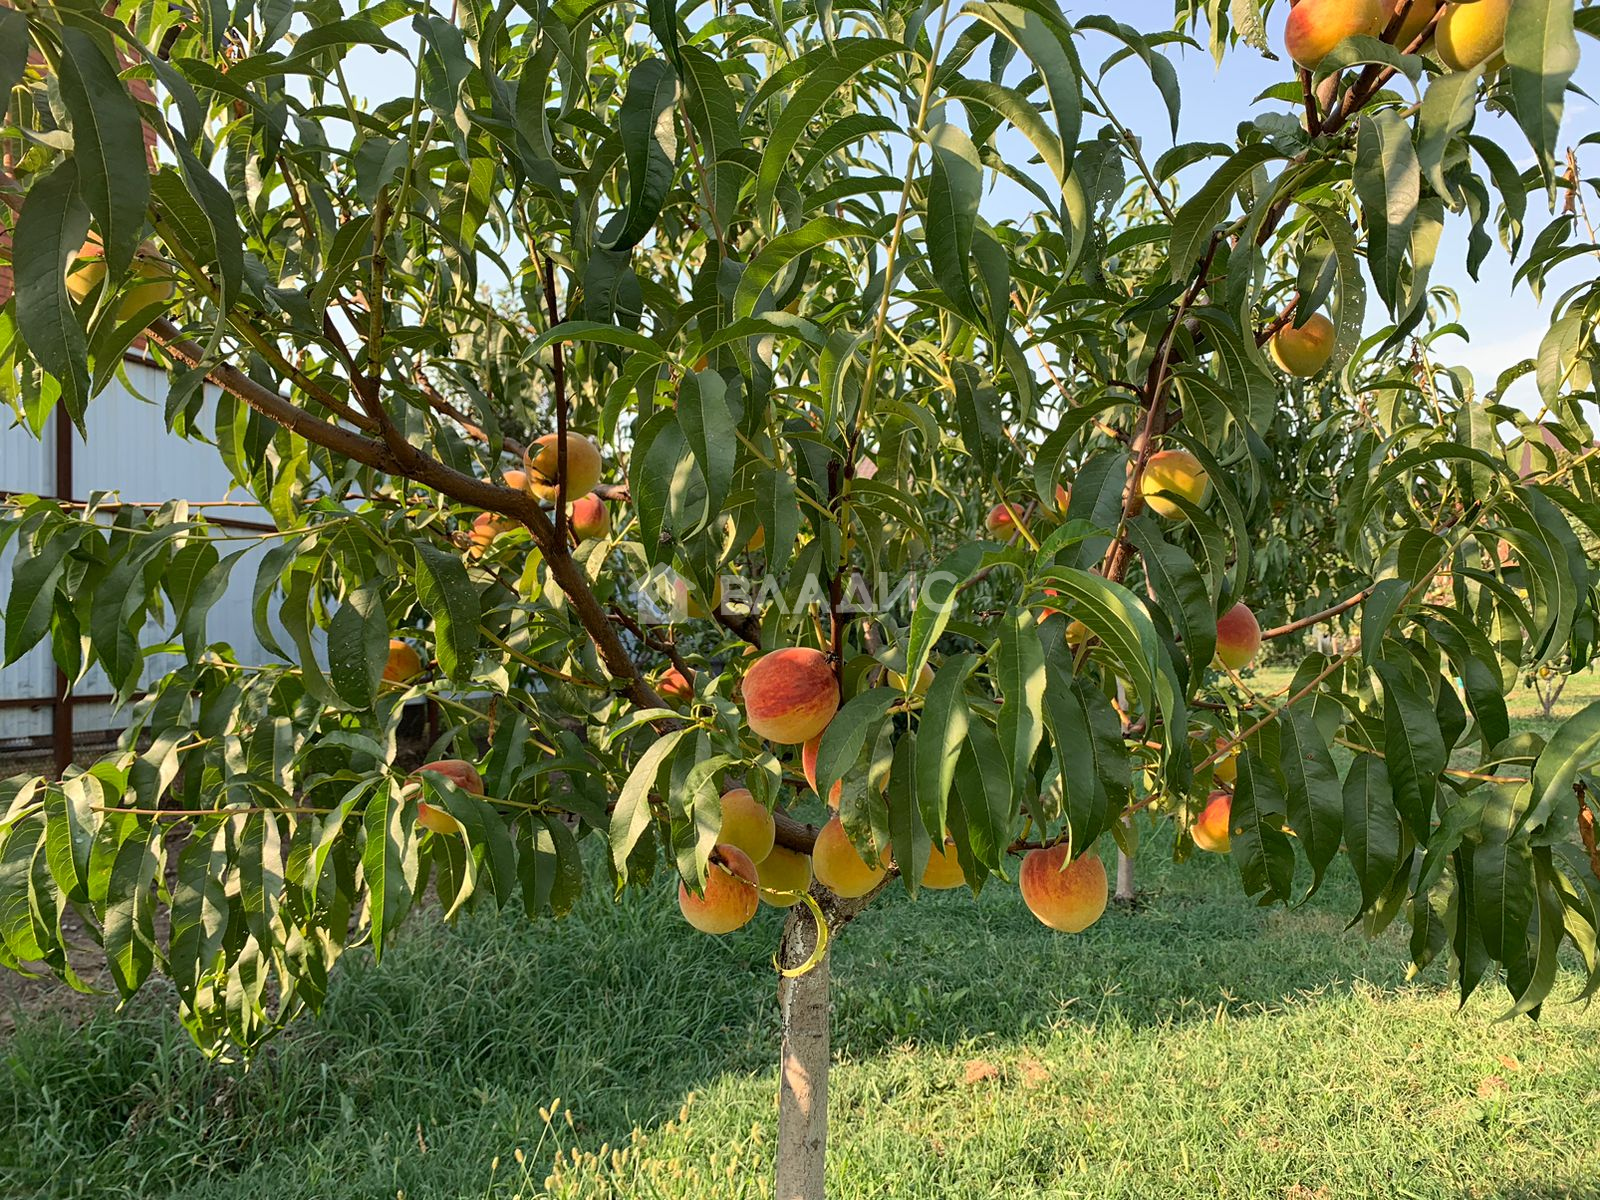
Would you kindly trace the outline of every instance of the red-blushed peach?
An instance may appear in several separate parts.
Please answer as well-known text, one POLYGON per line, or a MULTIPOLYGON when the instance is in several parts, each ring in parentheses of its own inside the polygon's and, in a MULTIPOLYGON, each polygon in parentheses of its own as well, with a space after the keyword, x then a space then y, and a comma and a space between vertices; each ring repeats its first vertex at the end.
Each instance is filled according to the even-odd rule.
POLYGON ((1057 510, 1060 514, 1065 515, 1070 503, 1071 489, 1058 483, 1054 490, 1054 494, 1057 510))
POLYGON ((1497 70, 1504 62, 1503 52, 1508 18, 1514 0, 1476 0, 1472 3, 1453 3, 1448 5, 1436 28, 1436 47, 1441 60, 1451 71, 1463 71, 1485 63, 1488 70, 1497 70))
MULTIPOLYGON (((820 750, 821 733, 806 741, 802 747, 801 759, 803 772, 813 791, 818 793, 817 780, 817 768, 820 750)), ((842 793, 842 780, 836 781, 827 800, 829 807, 837 810, 841 801, 842 793)))
POLYGON ((1270 343, 1270 353, 1279 368, 1295 377, 1309 378, 1320 373, 1330 360, 1336 345, 1336 329, 1332 321, 1322 313, 1313 313, 1299 329, 1290 324, 1283 327, 1274 334, 1270 343))
POLYGON ((1249 666, 1260 649, 1262 633, 1258 620, 1249 608, 1241 602, 1235 604, 1218 619, 1217 628, 1216 659, 1226 667, 1237 672, 1249 666))
POLYGON ((1108 880, 1103 863, 1092 852, 1067 863, 1068 844, 1062 843, 1052 847, 1032 850, 1024 859, 1019 872, 1019 889, 1030 911, 1044 924, 1059 931, 1074 933, 1082 931, 1097 921, 1105 910, 1108 898, 1108 880))
POLYGON ((766 653, 751 666, 740 685, 747 724, 757 736, 779 744, 801 744, 822 733, 839 708, 840 698, 839 685, 825 654, 807 647, 792 647, 766 653))
POLYGON ((994 506, 986 516, 985 525, 988 532, 1009 542, 1017 539, 1025 526, 1024 507, 1011 501, 994 506))
MULTIPOLYGON (((598 447, 585 436, 569 432, 566 438, 567 460, 566 495, 571 500, 589 492, 601 481, 602 459, 598 447)), ((541 436, 529 450, 525 459, 529 474, 528 489, 535 496, 548 502, 556 502, 559 489, 559 434, 552 433, 541 436)))
POLYGON ((732 845, 743 851, 755 863, 761 863, 774 848, 775 824, 772 814, 746 788, 733 788, 721 795, 721 824, 717 839, 718 843, 732 845))
POLYGON ((850 840, 839 817, 834 816, 819 830, 812 854, 813 870, 817 879, 841 898, 855 898, 866 895, 882 881, 892 860, 888 846, 880 853, 878 865, 869 866, 850 840))
POLYGON ((485 793, 483 781, 475 766, 466 760, 460 759, 444 759, 423 764, 413 775, 422 772, 430 772, 443 776, 456 786, 464 791, 481 796, 485 793))
POLYGON ((934 847, 930 849, 930 856, 919 885, 930 890, 947 890, 964 886, 966 881, 953 840, 946 840, 942 848, 934 847))
POLYGON ((680 910, 691 926, 704 933, 722 935, 741 928, 753 918, 758 906, 757 867, 743 851, 731 845, 718 844, 708 865, 703 893, 697 896, 680 881, 678 896, 680 910))
MULTIPOLYGON (((177 292, 171 270, 162 259, 154 243, 146 241, 137 249, 129 273, 136 282, 126 291, 118 305, 117 320, 126 322, 142 311, 155 305, 169 305, 177 292)), ((91 232, 89 238, 79 250, 76 265, 69 270, 65 279, 66 290, 76 302, 82 303, 99 287, 107 274, 102 243, 98 235, 91 232)))
POLYGON ((1199 460, 1186 450, 1161 450, 1149 456, 1141 481, 1141 493, 1151 509, 1168 519, 1182 517, 1182 509, 1165 494, 1176 495, 1197 506, 1204 504, 1209 492, 1209 477, 1199 460))
POLYGON ((1290 58, 1301 68, 1314 71, 1330 51, 1351 36, 1378 36, 1387 22, 1388 12, 1382 0, 1299 0, 1290 11, 1285 31, 1285 48, 1290 58))
POLYGON ((761 900, 773 907, 788 908, 800 902, 799 897, 809 889, 812 878, 812 860, 808 855, 776 845, 757 866, 761 900))
POLYGON ((658 679, 656 689, 661 696, 671 702, 688 703, 694 699, 694 688, 692 680, 686 677, 675 665, 666 671, 658 679))
POLYGON ((593 493, 588 493, 572 503, 569 508, 570 527, 580 540, 590 540, 605 537, 610 533, 609 513, 603 500, 593 493))
POLYGON ((401 639, 391 639, 386 663, 382 675, 383 680, 391 682, 404 683, 413 679, 421 673, 423 664, 419 654, 411 644, 401 639))
POLYGON ((1205 807, 1196 819, 1191 834, 1197 848, 1204 851, 1227 854, 1230 849, 1231 793, 1219 790, 1211 794, 1205 807))

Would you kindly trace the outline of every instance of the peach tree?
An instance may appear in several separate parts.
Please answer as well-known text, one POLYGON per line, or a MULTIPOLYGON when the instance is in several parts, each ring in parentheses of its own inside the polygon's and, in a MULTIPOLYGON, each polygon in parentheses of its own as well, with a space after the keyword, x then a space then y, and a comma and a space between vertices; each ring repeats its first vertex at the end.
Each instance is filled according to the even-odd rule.
POLYGON ((1508 255, 1528 288, 1584 254, 1586 181, 1558 133, 1579 45, 1600 11, 1564 0, 1177 1, 1167 28, 1135 28, 1124 10, 1067 17, 1052 0, 714 5, 285 0, 183 6, 22 1, 0 11, 4 221, 16 292, 0 311, 0 383, 17 420, 39 433, 55 411, 84 431, 136 338, 171 372, 163 413, 173 435, 209 444, 276 531, 239 538, 196 496, 153 508, 8 496, 0 536, 13 561, 3 616, 6 663, 45 643, 70 681, 102 668, 131 722, 119 749, 84 769, 0 784, 0 959, 74 983, 95 956, 125 997, 162 972, 201 1044, 252 1046, 325 997, 334 963, 351 946, 381 954, 430 891, 446 916, 487 904, 560 918, 585 886, 673 887, 696 927, 736 928, 766 900, 790 907, 781 940, 780 1196, 821 1196, 828 1056, 828 942, 884 887, 1019 885, 1047 925, 1082 929, 1106 904, 1096 845, 1169 819, 1178 853, 1229 852, 1248 898, 1297 902, 1334 870, 1354 872, 1369 932, 1405 920, 1417 968, 1443 957, 1462 997, 1498 975, 1517 1014, 1538 1014, 1568 941, 1597 987, 1600 880, 1590 789, 1600 710, 1584 710, 1548 738, 1512 731, 1504 696, 1526 672, 1592 661, 1600 472, 1581 402, 1592 398, 1600 288, 1592 276, 1556 297, 1543 346, 1484 393, 1452 363, 1450 296, 1431 282, 1447 225, 1467 231, 1467 270, 1508 255), (1278 81, 1207 141, 1177 144, 1180 52, 1273 58, 1278 81), (1305 653, 1287 691, 1263 695, 1248 672, 1261 643, 1332 621, 1360 634, 1341 654, 1305 653), (208 617, 224 594, 249 597, 258 649, 208 639, 208 617), (426 770, 397 764, 401 720, 423 700, 436 716, 426 770), (1140 129, 1106 94, 1136 83, 1164 116, 1140 129), (1508 404, 1505 389, 1532 372, 1539 411, 1508 404), (144 659, 160 650, 182 663, 151 680, 144 659))

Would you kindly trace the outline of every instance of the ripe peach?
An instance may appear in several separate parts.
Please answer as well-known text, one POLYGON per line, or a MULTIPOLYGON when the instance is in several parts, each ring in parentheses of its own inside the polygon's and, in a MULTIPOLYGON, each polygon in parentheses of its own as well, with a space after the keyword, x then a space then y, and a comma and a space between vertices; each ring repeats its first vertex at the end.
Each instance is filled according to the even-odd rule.
POLYGON ((885 877, 891 859, 887 847, 880 853, 878 865, 869 867, 850 840, 839 817, 834 816, 819 831, 813 850, 813 869, 817 879, 841 898, 854 898, 866 895, 885 877))
POLYGON ((504 485, 513 491, 528 492, 529 477, 526 471, 518 469, 504 471, 504 485))
POLYGON ((743 851, 732 845, 718 844, 708 867, 703 893, 697 897, 680 881, 678 897, 680 909, 687 921, 699 931, 715 935, 722 935, 738 929, 750 921, 758 908, 757 868, 743 851))
POLYGON ((745 547, 746 552, 753 552, 758 551, 764 548, 766 541, 766 536, 764 526, 758 526, 756 530, 747 543, 745 547))
POLYGON ((832 719, 840 704, 839 686, 826 656, 816 649, 792 647, 766 653, 747 672, 740 686, 747 722, 754 734, 779 744, 801 744, 820 734, 832 719))
POLYGON ((462 829, 461 823, 443 809, 431 805, 424 801, 418 801, 417 824, 433 833, 443 835, 452 835, 460 833, 462 829))
POLYGON ((517 522, 499 515, 485 512, 480 514, 474 519, 470 536, 469 554, 473 559, 481 558, 489 549, 497 537, 516 528, 517 522))
POLYGON ((1212 793, 1207 804, 1195 821, 1191 834, 1197 848, 1205 851, 1227 854, 1230 849, 1231 794, 1220 790, 1212 793))
POLYGON ((919 885, 930 890, 947 890, 964 886, 966 881, 953 840, 946 840, 942 848, 932 848, 928 862, 919 885))
POLYGON ((1071 489, 1057 483, 1054 493, 1057 509, 1060 514, 1065 515, 1070 503, 1071 489))
POLYGON ((1439 56, 1444 65, 1453 71, 1463 71, 1486 62, 1488 70, 1497 70, 1504 62, 1503 52, 1507 21, 1514 0, 1476 0, 1472 3, 1451 3, 1436 27, 1436 43, 1439 56))
POLYGON ((391 682, 406 683, 421 673, 423 664, 419 654, 408 642, 398 639, 390 639, 388 656, 382 675, 383 680, 391 682))
MULTIPOLYGON (((566 493, 570 499, 591 491, 601 481, 602 459, 598 447, 585 436, 569 432, 566 439, 567 457, 566 493)), ((541 436, 525 457, 529 475, 528 490, 537 497, 548 502, 557 500, 559 463, 558 435, 553 433, 541 436)))
MULTIPOLYGON (((803 743, 801 756, 803 772, 814 793, 818 791, 817 780, 817 768, 820 750, 821 733, 803 743)), ((836 811, 839 807, 842 795, 842 780, 836 781, 827 800, 828 805, 836 811)))
POLYGON ((805 854, 782 847, 775 847, 757 866, 761 899, 772 907, 787 908, 799 903, 799 895, 808 891, 812 878, 812 859, 805 854))
POLYGON ((694 697, 693 682, 674 666, 661 675, 656 685, 657 692, 665 699, 682 703, 691 702, 694 697))
POLYGON ((480 774, 472 763, 462 759, 446 759, 423 764, 413 775, 422 772, 430 772, 443 776, 460 789, 481 796, 485 794, 484 786, 480 774))
POLYGON ((1209 478, 1201 463, 1193 454, 1183 450, 1163 450, 1152 454, 1147 461, 1141 483, 1141 493, 1155 512, 1164 517, 1179 518, 1183 511, 1162 493, 1177 495, 1195 505, 1203 504, 1209 492, 1209 478))
POLYGON ((1104 913, 1108 897, 1108 881, 1103 863, 1092 852, 1067 863, 1068 844, 1062 843, 1049 848, 1031 850, 1025 858, 1019 872, 1019 889, 1028 908, 1044 924, 1059 931, 1075 933, 1088 928, 1104 913))
MULTIPOLYGON (((117 310, 117 320, 128 321, 141 311, 157 304, 168 305, 175 297, 175 287, 171 271, 162 259, 154 243, 146 241, 137 249, 129 272, 135 281, 122 297, 117 310)), ((98 235, 92 233, 77 253, 77 265, 70 269, 65 280, 66 289, 75 302, 82 303, 101 285, 107 274, 102 243, 98 235)))
MULTIPOLYGON (((1412 44, 1428 25, 1440 6, 1442 0, 1413 0, 1400 28, 1393 39, 1393 44, 1403 51, 1412 44)), ((1400 12, 1407 0, 1395 0, 1391 6, 1391 13, 1400 12)), ((1385 21, 1386 26, 1389 18, 1386 14, 1385 21)))
MULTIPOLYGON (((918 676, 916 686, 910 690, 913 696, 924 696, 932 684, 935 676, 932 667, 925 662, 918 676)), ((890 686, 901 691, 906 691, 906 676, 901 672, 890 670, 887 673, 887 681, 890 686)))
POLYGON ((1321 313, 1315 313, 1299 328, 1287 325, 1274 334, 1270 344, 1271 356, 1280 369, 1293 376, 1307 378, 1317 375, 1328 363, 1335 347, 1336 329, 1332 322, 1321 313))
POLYGON ((717 839, 719 843, 731 845, 741 850, 755 863, 762 862, 773 849, 775 833, 774 818, 764 805, 757 801, 747 788, 733 788, 721 796, 721 824, 717 839))
POLYGON ((1025 525, 1023 518, 1024 507, 1011 501, 994 506, 987 515, 985 522, 986 529, 992 534, 1009 542, 1017 539, 1025 525))
POLYGON ((1376 36, 1381 33, 1389 12, 1382 0, 1299 0, 1291 10, 1285 30, 1285 47, 1291 59, 1302 68, 1314 71, 1330 51, 1349 37, 1360 35, 1376 36))
POLYGON ((1251 610, 1242 603, 1237 603, 1218 619, 1217 630, 1216 658, 1225 666, 1234 671, 1241 671, 1252 662, 1260 648, 1262 637, 1259 623, 1251 610))
POLYGON ((569 508, 570 527, 580 540, 591 540, 607 536, 610 531, 609 513, 603 500, 593 493, 588 493, 572 503, 569 508))

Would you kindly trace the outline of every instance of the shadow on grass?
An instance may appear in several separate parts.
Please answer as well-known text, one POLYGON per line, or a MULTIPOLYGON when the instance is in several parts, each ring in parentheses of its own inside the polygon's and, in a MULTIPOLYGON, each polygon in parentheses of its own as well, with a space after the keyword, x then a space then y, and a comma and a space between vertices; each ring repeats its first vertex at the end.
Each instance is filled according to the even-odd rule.
MULTIPOLYGON (((561 1096, 584 1143, 618 1142, 675 1114, 687 1093, 730 1076, 771 1076, 778 1040, 770 959, 782 914, 765 910, 752 926, 726 939, 708 939, 686 929, 664 884, 613 905, 605 895, 589 895, 565 923, 531 925, 518 913, 476 915, 450 930, 424 915, 378 966, 359 953, 342 963, 325 1013, 299 1024, 250 1067, 209 1063, 188 1043, 160 991, 122 1013, 103 1012, 78 1029, 46 1017, 27 1018, 0 1052, 0 1196, 276 1197, 445 1196, 441 1182, 521 1147, 541 1155, 542 1107, 561 1096)), ((1141 866, 1149 903, 1134 914, 1115 909, 1084 936, 1056 936, 1034 921, 1010 887, 988 889, 976 904, 964 893, 888 897, 840 938, 836 962, 835 1053, 861 1059, 905 1043, 955 1046, 991 1035, 1016 1039, 1069 1022, 1112 1022, 1138 1028, 1212 1019, 1219 1005, 1236 1012, 1270 1008, 1307 991, 1399 986, 1404 974, 1397 944, 1373 946, 1342 930, 1355 893, 1341 885, 1297 912, 1252 909, 1223 858, 1170 868, 1153 845, 1141 866)))

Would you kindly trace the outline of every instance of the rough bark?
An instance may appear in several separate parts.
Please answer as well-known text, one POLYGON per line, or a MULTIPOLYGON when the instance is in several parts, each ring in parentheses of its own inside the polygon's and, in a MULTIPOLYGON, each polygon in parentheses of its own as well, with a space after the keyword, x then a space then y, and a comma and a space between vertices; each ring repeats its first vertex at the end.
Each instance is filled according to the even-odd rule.
MULTIPOLYGON (((776 1200, 825 1200, 828 1074, 831 1054, 829 1004, 830 982, 830 957, 825 953, 821 961, 804 975, 780 979, 779 1000, 782 1029, 776 1193, 776 1200)), ((808 908, 793 907, 783 935, 780 962, 786 970, 802 966, 816 949, 817 927, 808 908)))

